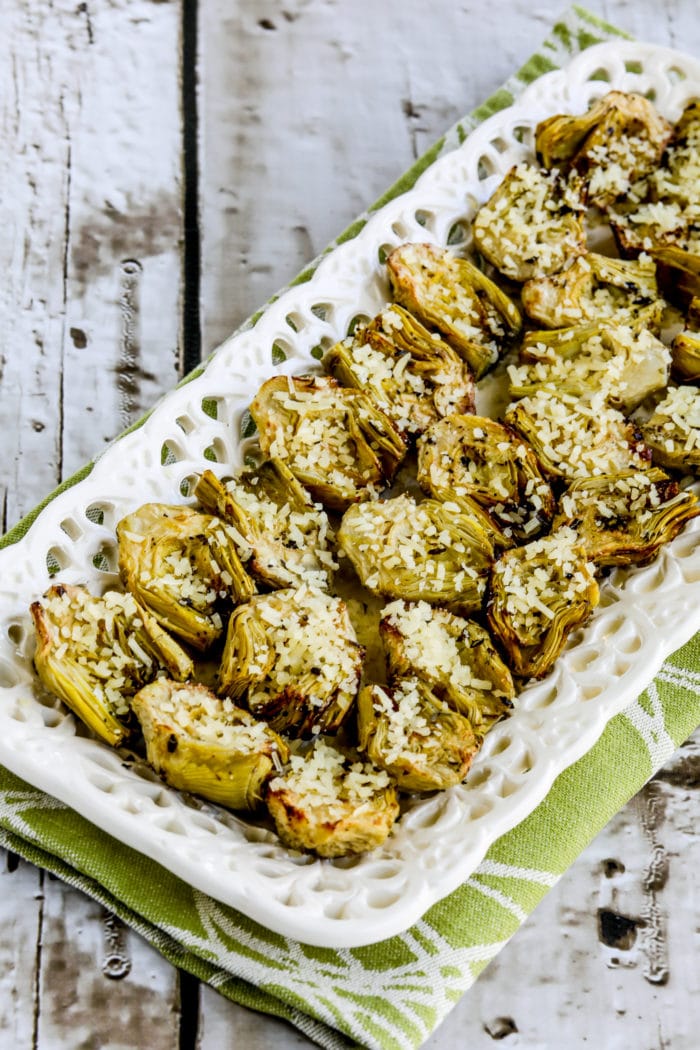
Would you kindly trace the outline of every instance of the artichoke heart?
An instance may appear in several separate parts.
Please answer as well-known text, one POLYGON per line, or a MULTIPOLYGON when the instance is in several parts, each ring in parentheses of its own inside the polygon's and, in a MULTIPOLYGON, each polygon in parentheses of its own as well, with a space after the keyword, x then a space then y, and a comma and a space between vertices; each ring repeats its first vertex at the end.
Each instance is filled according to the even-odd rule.
POLYGON ((336 731, 348 714, 358 691, 364 651, 358 642, 344 601, 302 584, 298 589, 282 590, 259 596, 235 610, 230 619, 219 678, 221 692, 235 699, 245 696, 248 707, 255 716, 265 720, 276 730, 295 737, 336 731))
POLYGON ((506 411, 505 420, 529 442, 545 475, 554 478, 574 478, 613 474, 630 469, 644 469, 651 461, 651 454, 638 427, 605 403, 605 395, 601 392, 583 399, 564 393, 557 396, 546 390, 539 390, 534 394, 512 404, 506 411))
POLYGON ((651 450, 654 462, 662 466, 681 471, 697 473, 700 468, 700 390, 691 386, 669 388, 663 401, 657 405, 651 418, 641 427, 645 441, 651 450))
POLYGON ((162 626, 199 650, 205 651, 223 634, 224 626, 219 609, 248 598, 255 592, 255 585, 244 569, 237 552, 235 542, 220 519, 185 507, 152 503, 144 505, 118 523, 119 567, 123 583, 139 601, 148 608, 162 626))
POLYGON ((510 169, 493 195, 479 210, 472 225, 475 245, 488 261, 507 278, 520 282, 533 278, 557 273, 586 250, 586 235, 584 225, 585 206, 582 195, 582 183, 576 175, 564 175, 556 170, 546 171, 523 162, 510 169))
POLYGON ((695 253, 700 251, 700 101, 694 99, 686 107, 674 130, 673 138, 667 148, 662 162, 647 177, 636 182, 627 197, 611 206, 608 214, 621 254, 630 256, 657 248, 673 246, 695 253))
POLYGON ((570 526, 577 532, 580 545, 588 559, 600 566, 646 564, 654 559, 663 545, 674 539, 690 520, 700 514, 700 506, 692 492, 680 490, 678 484, 658 468, 645 471, 627 471, 616 475, 582 479, 571 483, 561 498, 561 509, 552 527, 570 526))
POLYGON ((380 632, 386 653, 390 680, 414 676, 427 684, 435 695, 459 714, 468 719, 477 737, 481 740, 497 721, 510 713, 515 692, 511 674, 495 648, 487 631, 474 621, 461 618, 443 609, 433 607, 424 602, 412 603, 397 601, 384 607, 380 624, 380 632))
POLYGON ((697 310, 697 306, 700 301, 700 253, 695 253, 673 246, 668 246, 653 250, 649 253, 656 266, 658 283, 669 300, 686 309, 692 306, 697 310))
POLYGON ((418 480, 421 486, 437 499, 452 502, 469 509, 468 501, 474 500, 488 512, 511 546, 515 540, 531 538, 548 527, 554 513, 555 503, 551 488, 542 476, 536 457, 520 435, 511 428, 485 417, 473 416, 455 416, 432 425, 419 442, 418 480))
POLYGON ((386 261, 394 299, 429 328, 436 329, 464 360, 478 379, 497 361, 506 344, 521 332, 522 320, 518 309, 502 290, 470 262, 451 251, 431 244, 405 244, 393 250, 386 261))
POLYGON ((437 334, 429 331, 400 305, 389 305, 366 326, 358 326, 353 334, 331 348, 323 359, 324 368, 345 386, 367 391, 377 406, 390 417, 401 432, 420 434, 433 420, 458 412, 474 411, 474 380, 469 370, 456 352, 437 334))
POLYGON ((655 264, 647 256, 637 260, 613 259, 590 251, 574 261, 568 269, 552 276, 535 278, 526 282, 522 290, 523 307, 529 318, 549 329, 612 322, 637 329, 645 327, 658 332, 666 304, 658 289, 655 264))
POLYGON ((221 700, 203 685, 191 683, 181 684, 162 679, 144 687, 133 699, 133 709, 140 723, 146 745, 148 761, 171 787, 196 794, 211 801, 235 810, 254 810, 262 800, 265 783, 288 759, 288 746, 265 724, 257 721, 247 712, 236 708, 230 700, 221 700))
POLYGON ((407 446, 391 419, 380 410, 364 392, 343 388, 331 377, 304 376, 300 377, 276 376, 264 383, 250 406, 250 413, 258 427, 260 444, 264 454, 282 460, 297 479, 311 494, 313 498, 332 510, 344 510, 354 502, 375 497, 380 489, 391 479, 405 455, 407 446))
POLYGON ((292 849, 315 852, 323 857, 337 857, 370 851, 385 842, 399 813, 396 790, 388 774, 353 752, 341 751, 323 739, 318 739, 306 754, 291 754, 289 769, 269 782, 267 793, 267 804, 282 843, 292 849))
POLYGON ((375 765, 385 770, 396 782, 399 790, 420 792, 446 789, 460 783, 465 777, 480 744, 469 721, 437 697, 426 683, 415 677, 396 680, 392 686, 368 685, 361 690, 358 700, 358 746, 375 765))
POLYGON ((671 345, 672 371, 675 378, 680 382, 688 382, 696 384, 700 382, 700 335, 689 331, 684 331, 677 334, 671 345))
POLYGON ((362 583, 372 592, 383 596, 439 604, 467 614, 480 608, 493 556, 493 548, 490 538, 477 519, 466 514, 454 504, 446 505, 434 500, 426 500, 419 504, 404 494, 393 499, 352 507, 344 515, 339 532, 340 545, 352 563, 362 583))
POLYGON ((518 676, 541 678, 548 673, 573 629, 584 624, 599 601, 599 592, 594 573, 594 566, 588 562, 574 530, 565 526, 541 539, 504 553, 494 566, 487 605, 488 622, 493 634, 508 655, 510 665, 518 676))
POLYGON ((631 184, 651 172, 658 163, 674 129, 643 95, 611 91, 592 105, 583 115, 556 115, 542 122, 536 128, 536 150, 538 158, 545 167, 566 163, 577 170, 586 180, 589 202, 603 207, 619 196, 629 191, 631 184))
POLYGON ((228 534, 234 539, 240 557, 255 578, 269 587, 284 588, 304 582, 327 590, 337 565, 329 549, 334 537, 327 515, 319 504, 315 504, 283 462, 269 459, 253 470, 244 471, 231 480, 221 481, 209 470, 204 471, 196 485, 195 496, 206 512, 217 516, 229 525, 228 534))
POLYGON ((668 381, 671 359, 670 350, 647 329, 636 331, 629 327, 606 326, 566 329, 559 332, 532 333, 521 351, 521 365, 508 367, 511 395, 515 397, 527 396, 541 389, 582 397, 601 392, 610 406, 630 412, 640 404, 648 395, 664 388, 668 381))
POLYGON ((50 588, 40 601, 33 602, 30 609, 37 636, 37 645, 34 660, 37 673, 43 684, 58 697, 96 734, 113 746, 119 745, 129 733, 128 722, 131 696, 163 670, 175 678, 185 679, 193 673, 192 660, 130 594, 108 591, 101 597, 95 597, 81 586, 57 585, 50 588))

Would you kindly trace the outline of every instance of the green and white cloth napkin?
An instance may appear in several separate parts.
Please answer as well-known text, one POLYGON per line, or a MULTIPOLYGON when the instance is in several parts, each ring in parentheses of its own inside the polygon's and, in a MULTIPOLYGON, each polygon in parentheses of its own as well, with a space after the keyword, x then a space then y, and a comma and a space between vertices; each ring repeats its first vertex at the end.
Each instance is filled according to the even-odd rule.
MULTIPOLYGON (((610 723, 596 747, 559 777, 544 802, 522 823, 497 841, 472 877, 405 933, 366 948, 337 950, 309 947, 276 934, 192 888, 154 862, 110 837, 62 804, 0 768, 0 843, 77 887, 105 905, 154 945, 166 958, 242 1005, 287 1019, 324 1048, 366 1047, 399 1050, 421 1045, 585 846, 700 723, 700 634, 669 659, 647 692, 610 723)), ((538 52, 490 99, 454 127, 370 211, 407 188, 437 156, 461 142, 475 125, 512 102, 528 83, 590 45, 625 35, 576 6, 556 24, 538 52)), ((0 541, 2 547, 17 541, 24 535, 38 509, 0 541)), ((344 241, 355 235, 366 221, 365 215, 338 239, 344 241)), ((86 475, 89 465, 63 487, 86 475)), ((308 279, 308 270, 296 280, 308 279)))

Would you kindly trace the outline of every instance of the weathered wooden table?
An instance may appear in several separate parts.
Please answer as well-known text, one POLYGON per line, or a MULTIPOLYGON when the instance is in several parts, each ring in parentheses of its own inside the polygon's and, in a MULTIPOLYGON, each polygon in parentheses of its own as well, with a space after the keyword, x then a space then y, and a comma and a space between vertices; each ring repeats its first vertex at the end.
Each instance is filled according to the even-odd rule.
MULTIPOLYGON (((0 476, 3 522, 8 527, 146 408, 341 229, 456 118, 490 93, 539 42, 559 8, 520 0, 461 1, 286 0, 2 0, 0 256, 4 276, 0 293, 0 416, 5 452, 0 476)), ((699 741, 689 744, 603 832, 428 1043, 437 1050, 487 1048, 495 1038, 531 1050, 594 1044, 612 1050, 694 1050, 699 1044, 700 1003, 697 958, 697 870, 700 858, 692 811, 700 775, 699 741)), ((290 1048, 310 1044, 285 1025, 238 1008, 171 968, 148 946, 90 900, 7 854, 0 859, 0 1050, 290 1048)), ((695 0, 592 0, 592 7, 638 36, 700 54, 700 27, 695 0)))

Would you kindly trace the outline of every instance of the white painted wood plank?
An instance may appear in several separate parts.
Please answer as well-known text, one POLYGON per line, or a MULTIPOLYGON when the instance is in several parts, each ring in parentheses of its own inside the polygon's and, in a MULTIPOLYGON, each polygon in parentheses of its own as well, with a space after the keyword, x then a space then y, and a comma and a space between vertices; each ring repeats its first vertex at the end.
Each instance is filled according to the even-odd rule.
MULTIPOLYGON (((177 379, 179 360, 181 213, 181 132, 179 106, 180 1, 112 0, 108 5, 57 0, 47 6, 24 0, 9 0, 0 9, 0 28, 8 50, 0 66, 0 220, 0 259, 4 268, 0 298, 0 414, 5 454, 0 465, 0 488, 8 493, 5 517, 8 526, 135 418, 177 379)), ((3 876, 3 936, 0 940, 0 1048, 71 1048, 78 1045, 172 1047, 178 1040, 178 977, 174 969, 135 935, 126 933, 83 895, 24 866, 3 876)))

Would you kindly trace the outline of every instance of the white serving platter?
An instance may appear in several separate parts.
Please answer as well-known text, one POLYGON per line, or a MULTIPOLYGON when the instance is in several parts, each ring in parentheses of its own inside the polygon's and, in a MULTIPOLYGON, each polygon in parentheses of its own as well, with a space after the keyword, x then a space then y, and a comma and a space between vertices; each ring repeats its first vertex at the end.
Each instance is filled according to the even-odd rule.
POLYGON ((668 119, 677 119, 686 101, 700 94, 700 63, 667 48, 619 41, 589 48, 563 70, 547 73, 526 89, 516 104, 488 119, 458 148, 431 165, 413 188, 375 213, 357 237, 327 254, 309 281, 291 288, 265 310, 255 326, 234 335, 218 350, 201 375, 165 397, 140 429, 120 439, 101 456, 88 477, 50 502, 21 541, 0 551, 0 763, 27 781, 64 802, 94 824, 163 865, 193 886, 280 933, 318 946, 347 947, 371 943, 405 930, 431 906, 469 877, 492 843, 540 804, 557 776, 594 745, 609 720, 634 700, 656 674, 665 658, 700 629, 700 523, 697 519, 647 568, 615 573, 603 584, 601 604, 588 627, 573 638, 548 679, 523 689, 512 717, 492 730, 464 785, 412 804, 383 847, 366 856, 325 861, 288 852, 268 828, 168 790, 151 771, 88 736, 66 709, 39 688, 30 663, 34 647, 27 606, 50 585, 48 564, 61 566, 53 582, 84 583, 97 592, 115 584, 114 527, 118 519, 146 501, 187 502, 187 481, 207 466, 224 473, 243 461, 247 405, 260 384, 274 373, 300 373, 318 365, 311 351, 343 337, 355 316, 373 316, 389 298, 382 259, 387 251, 406 240, 446 243, 462 230, 468 245, 470 219, 513 163, 532 157, 533 130, 541 119, 558 112, 583 112, 592 100, 613 88, 647 94, 668 119), (282 365, 273 365, 273 348, 287 355, 282 365))

